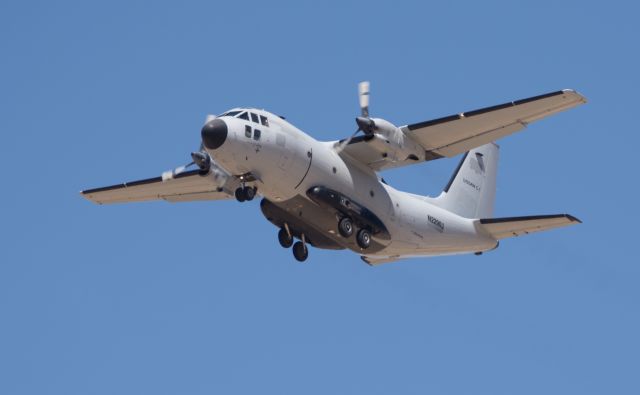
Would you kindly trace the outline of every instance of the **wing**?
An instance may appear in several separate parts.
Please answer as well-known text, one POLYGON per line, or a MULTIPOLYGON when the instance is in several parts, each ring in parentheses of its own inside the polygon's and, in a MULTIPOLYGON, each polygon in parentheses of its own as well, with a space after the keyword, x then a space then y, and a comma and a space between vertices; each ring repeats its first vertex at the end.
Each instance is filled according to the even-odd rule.
POLYGON ((427 121, 403 126, 399 128, 411 143, 415 143, 425 152, 423 157, 409 157, 403 160, 393 161, 385 160, 386 157, 372 146, 371 141, 365 138, 355 139, 345 147, 344 151, 353 158, 375 170, 381 170, 447 157, 452 157, 511 134, 524 128, 530 123, 587 102, 586 99, 574 90, 562 90, 541 95, 427 121))
POLYGON ((163 176, 130 182, 104 187, 81 191, 81 195, 91 201, 100 204, 136 202, 162 199, 171 202, 206 200, 221 200, 233 198, 234 185, 240 183, 234 178, 229 178, 222 188, 211 174, 201 176, 199 170, 192 170, 183 172, 171 177, 163 176))
POLYGON ((526 217, 508 217, 502 218, 482 219, 478 220, 480 226, 490 234, 494 239, 498 240, 510 237, 514 237, 531 233, 548 230, 560 227, 581 223, 579 219, 567 214, 559 214, 557 215, 525 216, 526 217))

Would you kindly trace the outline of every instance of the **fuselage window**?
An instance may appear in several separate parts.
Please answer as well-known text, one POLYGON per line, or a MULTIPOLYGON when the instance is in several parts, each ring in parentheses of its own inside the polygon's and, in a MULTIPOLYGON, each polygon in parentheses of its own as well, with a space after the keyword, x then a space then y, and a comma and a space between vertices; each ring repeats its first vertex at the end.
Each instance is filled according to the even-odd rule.
POLYGON ((262 115, 260 116, 261 124, 267 127, 269 127, 269 125, 268 120, 266 116, 262 116, 262 115))
POLYGON ((258 115, 254 114, 255 113, 250 113, 251 117, 251 120, 256 123, 259 123, 258 115))
POLYGON ((253 139, 256 140, 260 140, 261 135, 261 131, 257 129, 254 130, 253 139))
POLYGON ((245 127, 245 135, 247 138, 251 138, 252 134, 252 130, 251 126, 247 125, 245 127))
POLYGON ((238 116, 238 118, 243 119, 248 121, 249 119, 249 117, 247 112, 244 112, 238 116))

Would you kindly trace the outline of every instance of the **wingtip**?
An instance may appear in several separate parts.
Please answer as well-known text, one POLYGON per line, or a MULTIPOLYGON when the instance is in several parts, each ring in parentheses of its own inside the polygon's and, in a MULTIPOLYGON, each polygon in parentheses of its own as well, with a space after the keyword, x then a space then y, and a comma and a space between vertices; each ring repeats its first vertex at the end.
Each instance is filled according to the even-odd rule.
POLYGON ((568 89, 562 89, 562 92, 565 94, 571 94, 575 95, 579 97, 579 101, 584 104, 587 103, 587 99, 580 93, 576 90, 567 88, 568 89))
POLYGON ((575 222, 581 224, 582 222, 581 220, 574 216, 569 214, 565 214, 565 215, 570 221, 575 222))

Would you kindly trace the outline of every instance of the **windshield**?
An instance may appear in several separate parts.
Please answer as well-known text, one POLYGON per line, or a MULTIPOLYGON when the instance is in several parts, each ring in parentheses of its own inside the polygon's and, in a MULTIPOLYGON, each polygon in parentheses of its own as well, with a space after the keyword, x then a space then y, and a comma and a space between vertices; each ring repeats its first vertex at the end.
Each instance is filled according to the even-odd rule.
POLYGON ((219 116, 219 117, 228 116, 233 117, 240 113, 242 111, 229 111, 224 113, 220 115, 219 116))

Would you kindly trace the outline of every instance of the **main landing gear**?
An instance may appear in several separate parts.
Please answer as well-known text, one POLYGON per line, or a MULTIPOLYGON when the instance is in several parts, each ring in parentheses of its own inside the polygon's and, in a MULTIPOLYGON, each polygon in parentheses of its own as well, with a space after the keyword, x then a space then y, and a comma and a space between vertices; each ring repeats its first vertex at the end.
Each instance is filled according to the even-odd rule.
POLYGON ((305 242, 304 244, 302 241, 298 241, 293 245, 293 249, 292 249, 295 259, 299 261, 300 262, 304 262, 308 257, 308 249, 305 242))
POLYGON ((290 248, 293 244, 293 238, 291 234, 285 228, 281 228, 278 233, 278 238, 280 245, 284 248, 290 248))
POLYGON ((235 191, 235 198, 240 202, 249 201, 253 200, 256 195, 257 188, 255 187, 253 187, 244 186, 237 188, 235 191))
POLYGON ((308 257, 308 249, 305 238, 304 234, 302 234, 302 241, 293 242, 293 237, 287 224, 285 223, 284 227, 279 230, 278 234, 278 238, 280 245, 284 248, 289 248, 293 245, 292 251, 295 259, 300 262, 304 262, 308 257))
POLYGON ((371 241, 371 236, 370 232, 366 229, 363 228, 358 231, 356 235, 356 241, 359 247, 363 249, 367 249, 370 245, 371 241))
MULTIPOLYGON (((340 219, 338 223, 338 231, 341 236, 345 238, 348 238, 352 236, 354 232, 354 227, 353 222, 350 218, 345 216, 340 219)), ((362 228, 356 232, 356 242, 361 249, 366 249, 370 246, 371 242, 371 234, 369 230, 365 228, 362 228)))

